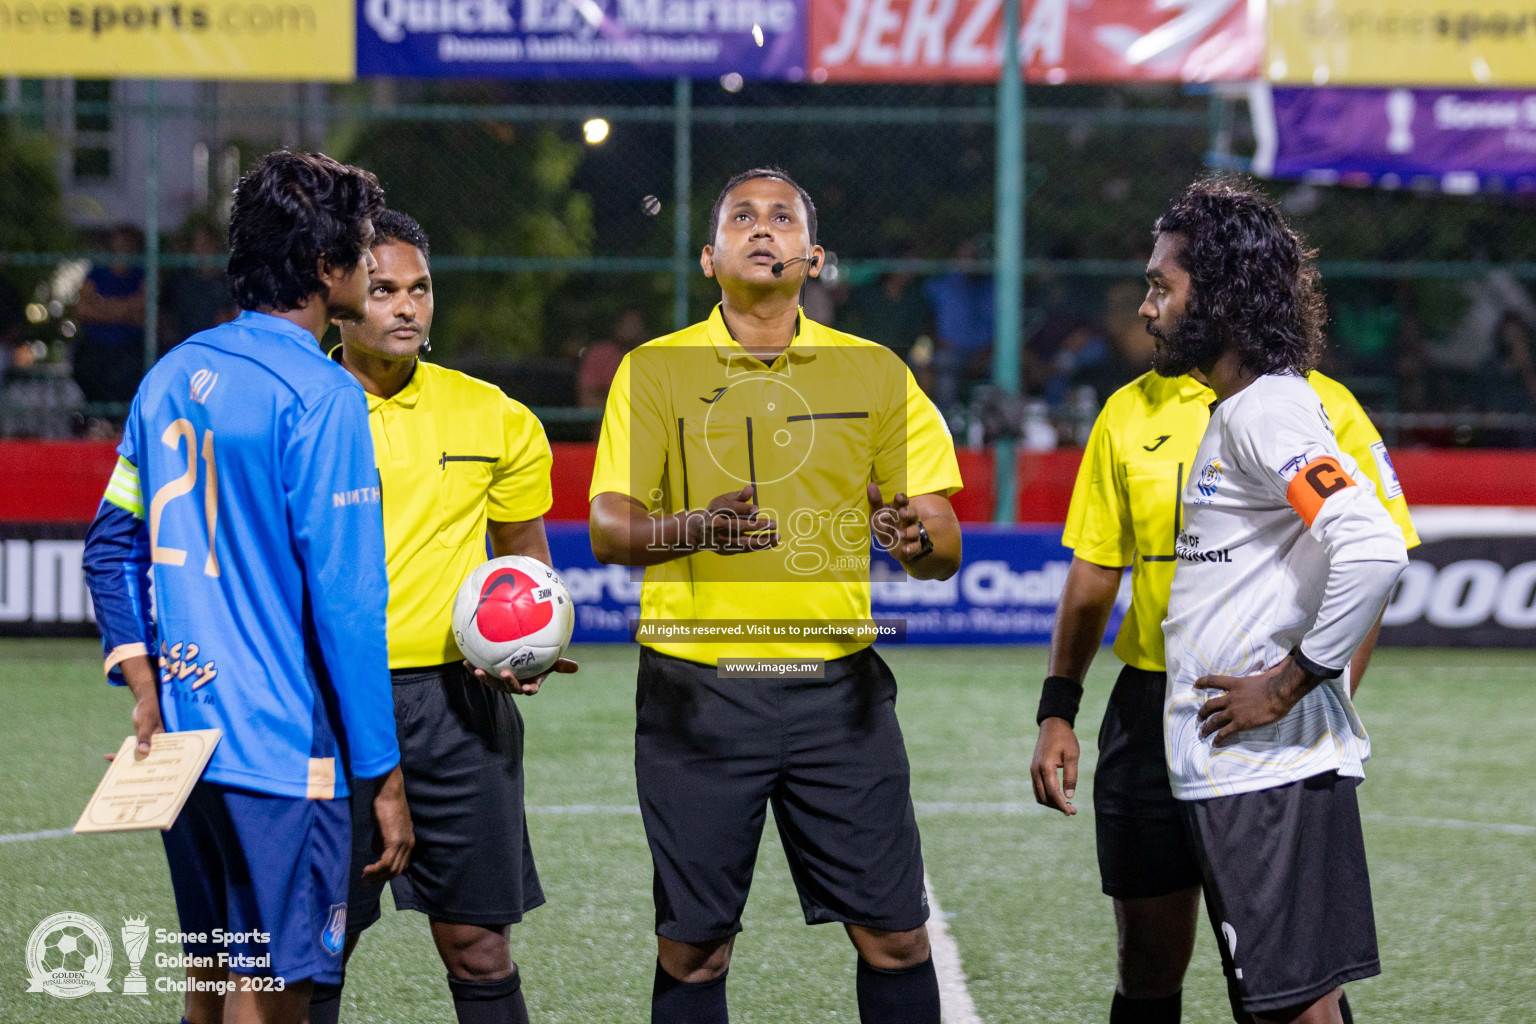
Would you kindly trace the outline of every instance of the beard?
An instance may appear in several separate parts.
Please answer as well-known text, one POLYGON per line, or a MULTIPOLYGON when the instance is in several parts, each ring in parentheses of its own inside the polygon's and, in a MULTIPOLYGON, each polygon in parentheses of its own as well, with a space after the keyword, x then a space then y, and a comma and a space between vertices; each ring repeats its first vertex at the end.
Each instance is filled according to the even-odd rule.
POLYGON ((1194 312, 1187 311, 1175 321, 1166 333, 1148 321, 1147 332, 1159 340, 1152 357, 1152 369, 1163 377, 1177 377, 1188 373, 1195 368, 1212 366, 1224 348, 1224 339, 1214 322, 1194 312))

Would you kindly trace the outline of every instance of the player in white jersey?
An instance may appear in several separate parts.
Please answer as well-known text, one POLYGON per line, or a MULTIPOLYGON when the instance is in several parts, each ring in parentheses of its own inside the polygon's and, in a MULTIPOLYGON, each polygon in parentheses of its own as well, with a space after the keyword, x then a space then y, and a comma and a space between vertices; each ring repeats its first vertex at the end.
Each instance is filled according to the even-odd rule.
POLYGON ((1380 972, 1356 792, 1370 744, 1350 699, 1347 671, 1352 654, 1371 631, 1407 559, 1403 537, 1353 458, 1341 451, 1319 397, 1305 380, 1322 350, 1323 303, 1312 256, 1268 199, 1240 182, 1211 180, 1192 184, 1157 225, 1143 314, 1158 342, 1153 368, 1168 377, 1199 369, 1218 398, 1182 496, 1184 511, 1165 635, 1168 682, 1163 716, 1172 792, 1186 807, 1237 1020, 1338 1024, 1341 985, 1380 972))

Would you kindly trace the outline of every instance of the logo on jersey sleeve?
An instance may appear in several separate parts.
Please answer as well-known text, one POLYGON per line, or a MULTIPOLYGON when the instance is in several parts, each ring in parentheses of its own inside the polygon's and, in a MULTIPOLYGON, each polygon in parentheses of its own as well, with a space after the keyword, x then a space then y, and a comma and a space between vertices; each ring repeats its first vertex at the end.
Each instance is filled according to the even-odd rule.
POLYGON ((1287 499, 1309 528, 1328 498, 1348 488, 1357 486, 1335 457, 1321 456, 1302 466, 1291 480, 1287 490, 1287 499))
POLYGON ((1384 500, 1390 500, 1400 497, 1403 491, 1396 471, 1384 442, 1378 441, 1370 445, 1370 450, 1375 461, 1382 486, 1382 495, 1384 500))

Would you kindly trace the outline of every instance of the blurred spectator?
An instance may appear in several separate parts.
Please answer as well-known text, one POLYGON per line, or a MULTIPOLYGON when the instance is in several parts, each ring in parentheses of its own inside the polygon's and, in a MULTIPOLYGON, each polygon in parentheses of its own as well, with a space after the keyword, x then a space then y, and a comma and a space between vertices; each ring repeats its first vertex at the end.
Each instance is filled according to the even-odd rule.
MULTIPOLYGON (((73 350, 73 373, 82 392, 89 402, 129 402, 144 371, 144 269, 115 258, 109 265, 92 267, 80 289, 76 310, 81 329, 73 350)), ((142 234, 133 226, 123 225, 112 229, 109 242, 110 252, 120 257, 136 255, 142 251, 142 234)))
POLYGON ((929 334, 931 317, 930 306, 912 273, 893 272, 880 275, 876 280, 853 288, 841 312, 841 328, 855 335, 888 346, 907 362, 913 346, 919 337, 929 334))
MULTIPOLYGON (((942 411, 950 409, 961 400, 962 385, 968 377, 989 377, 991 348, 993 342, 995 287, 991 276, 956 270, 926 281, 923 290, 932 308, 935 330, 936 402, 942 411)), ((956 261, 969 261, 977 258, 974 241, 966 240, 957 247, 954 257, 956 261)))
POLYGON ((1516 412, 1536 412, 1536 358, 1532 358, 1532 330, 1521 317, 1512 313, 1506 315, 1498 328, 1498 350, 1491 364, 1485 367, 1484 375, 1487 386, 1485 406, 1489 411, 1516 412))
MULTIPOLYGON (((1108 363, 1111 349, 1104 332, 1095 325, 1081 322, 1067 322, 1064 330, 1053 341, 1042 346, 1051 350, 1040 354, 1045 358, 1033 358, 1037 352, 1032 349, 1026 351, 1026 363, 1031 365, 1027 376, 1033 378, 1031 392, 1040 394, 1050 406, 1057 405, 1064 401, 1070 388, 1091 382, 1097 371, 1108 363)), ((1031 341, 1041 338, 1043 331, 1031 341)))
POLYGON ((581 352, 577 376, 577 389, 578 405, 582 408, 601 410, 604 406, 609 389, 624 355, 647 340, 647 330, 641 313, 637 310, 630 310, 623 313, 614 326, 610 337, 586 346, 581 352))
POLYGON ((1062 404, 1079 376, 1088 374, 1108 358, 1109 346, 1103 332, 1094 321, 1100 297, 1071 286, 1067 280, 1049 268, 1036 276, 1026 297, 1031 308, 1043 311, 1037 329, 1026 324, 1022 371, 1025 389, 1029 394, 1041 396, 1050 407, 1062 404))
MULTIPOLYGON (((224 267, 218 263, 180 270, 167 275, 163 296, 164 315, 161 321, 160 351, 164 351, 194 334, 233 319, 238 313, 232 296, 224 267)), ((197 223, 192 231, 189 248, 190 254, 200 257, 217 257, 224 251, 213 228, 206 223, 197 223)))
POLYGON ((1430 405, 1431 379, 1431 366, 1428 347, 1424 339, 1424 331, 1417 316, 1411 314, 1403 316, 1396 338, 1397 353, 1395 367, 1398 380, 1398 407, 1404 411, 1414 412, 1427 410, 1430 405))
MULTIPOLYGON (((1480 369, 1484 390, 1479 407, 1481 411, 1536 415, 1536 355, 1533 351, 1532 330, 1518 314, 1508 313, 1498 326, 1497 350, 1493 358, 1480 369)), ((1486 443, 1502 447, 1530 447, 1536 444, 1536 428, 1526 427, 1491 430, 1485 436, 1486 443)))
POLYGON ((1438 346, 1432 353, 1433 360, 1442 366, 1463 370, 1471 370, 1497 358, 1499 352, 1498 337, 1507 315, 1513 314, 1523 321, 1528 329, 1536 329, 1536 304, 1516 277, 1507 270, 1493 270, 1482 279, 1468 281, 1462 290, 1472 303, 1444 345, 1438 346))
POLYGON ((1071 378, 1073 386, 1092 386, 1097 401, 1102 404, 1114 391, 1149 370, 1154 347, 1154 339, 1146 330, 1146 322, 1137 314, 1145 289, 1135 282, 1123 281, 1113 285, 1106 291, 1103 330, 1106 348, 1101 359, 1083 362, 1075 368, 1071 378))

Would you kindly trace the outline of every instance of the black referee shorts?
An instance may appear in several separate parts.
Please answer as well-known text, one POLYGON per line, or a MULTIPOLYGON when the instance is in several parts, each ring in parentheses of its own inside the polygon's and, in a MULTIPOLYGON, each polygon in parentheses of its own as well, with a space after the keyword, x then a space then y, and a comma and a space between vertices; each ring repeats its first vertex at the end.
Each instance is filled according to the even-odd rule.
MULTIPOLYGON (((396 908, 419 910, 443 921, 490 926, 512 924, 545 902, 527 835, 524 806, 523 723, 513 696, 488 689, 458 662, 446 665, 393 672, 395 713, 407 799, 414 826, 415 844, 407 872, 390 882, 396 908)), ((361 868, 377 859, 380 843, 371 811, 372 787, 366 783, 353 786, 354 843, 348 918, 348 932, 359 932, 378 920, 381 889, 361 879, 361 868)))
POLYGON ((636 772, 639 801, 653 860, 657 934, 680 942, 705 943, 739 933, 767 810, 771 803, 807 924, 839 922, 894 932, 916 928, 928 919, 920 842, 910 791, 908 761, 895 713, 896 680, 873 649, 826 662, 826 679, 718 678, 716 668, 642 649, 637 688, 636 772))
POLYGON ((1348 982, 1380 974, 1372 901, 1356 793, 1360 779, 1328 772, 1275 788, 1184 803, 1204 875, 1206 907, 1220 948, 1235 1020, 1312 1002, 1348 982))
POLYGON ((1165 758, 1163 720, 1166 674, 1124 666, 1108 702, 1099 735, 1099 755, 1093 783, 1097 851, 1103 892, 1116 899, 1129 900, 1161 896, 1201 885, 1201 873, 1182 805, 1173 797, 1165 758))

